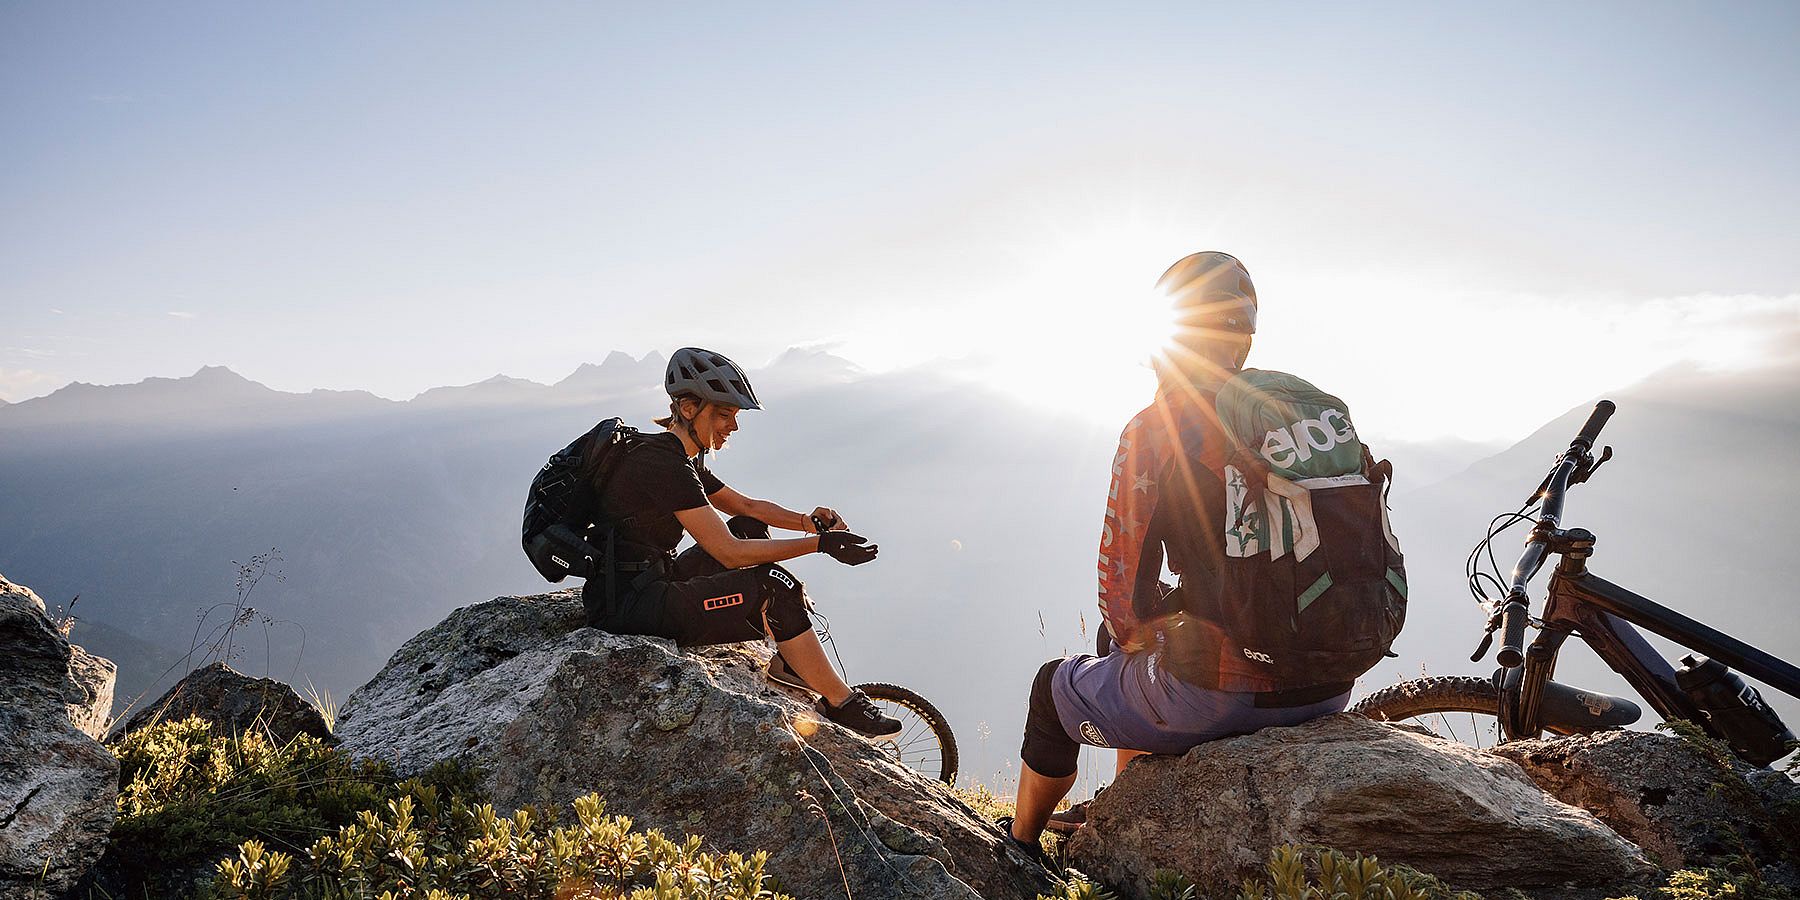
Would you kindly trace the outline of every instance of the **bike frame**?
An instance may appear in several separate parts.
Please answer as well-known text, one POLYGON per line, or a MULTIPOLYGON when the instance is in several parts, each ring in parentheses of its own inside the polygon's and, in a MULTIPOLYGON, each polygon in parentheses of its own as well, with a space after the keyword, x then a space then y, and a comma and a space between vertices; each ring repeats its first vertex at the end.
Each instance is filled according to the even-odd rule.
POLYGON ((1540 631, 1525 653, 1522 677, 1502 683, 1500 723, 1508 738, 1536 738, 1541 730, 1540 707, 1544 686, 1553 672, 1557 653, 1571 633, 1581 638, 1616 672, 1620 674, 1665 720, 1680 718, 1694 722, 1716 738, 1724 738, 1675 680, 1675 670, 1632 625, 1638 626, 1705 655, 1793 697, 1800 698, 1800 668, 1589 572, 1586 563, 1592 545, 1563 553, 1548 587, 1540 631))

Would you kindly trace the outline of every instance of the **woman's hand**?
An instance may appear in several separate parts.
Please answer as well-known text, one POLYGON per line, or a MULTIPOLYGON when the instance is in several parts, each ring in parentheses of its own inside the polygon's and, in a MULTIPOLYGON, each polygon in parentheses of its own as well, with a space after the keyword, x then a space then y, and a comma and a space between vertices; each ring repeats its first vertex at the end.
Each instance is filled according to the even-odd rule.
POLYGON ((854 566, 868 562, 876 557, 879 549, 877 545, 867 543, 867 539, 850 531, 840 530, 821 535, 818 539, 818 551, 832 557, 838 561, 847 565, 854 566))
POLYGON ((847 530, 848 526, 836 511, 825 507, 818 507, 811 514, 811 519, 823 525, 824 529, 830 531, 847 530))

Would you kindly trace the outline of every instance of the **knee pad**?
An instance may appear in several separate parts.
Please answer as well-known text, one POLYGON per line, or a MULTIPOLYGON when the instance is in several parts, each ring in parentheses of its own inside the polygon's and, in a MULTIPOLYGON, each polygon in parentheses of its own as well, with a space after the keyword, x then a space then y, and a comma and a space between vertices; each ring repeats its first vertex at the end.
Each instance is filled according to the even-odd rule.
POLYGON ((1048 662, 1041 667, 1033 681, 1021 750, 1022 761, 1038 774, 1053 778, 1066 777, 1077 770, 1079 746, 1064 730, 1055 708, 1051 685, 1055 672, 1066 659, 1056 659, 1048 662))
POLYGON ((770 530, 768 525, 760 520, 745 514, 731 517, 727 522, 728 530, 735 536, 741 540, 762 539, 770 539, 770 530))
POLYGON ((1033 680, 1029 697, 1029 714, 1037 716, 1047 715, 1054 721, 1056 717, 1051 682, 1057 669, 1066 658, 1059 658, 1045 663, 1036 674, 1033 680))
POLYGON ((762 587, 763 612, 771 634, 777 641, 784 641, 800 635, 812 627, 803 583, 781 565, 771 563, 760 567, 762 587))

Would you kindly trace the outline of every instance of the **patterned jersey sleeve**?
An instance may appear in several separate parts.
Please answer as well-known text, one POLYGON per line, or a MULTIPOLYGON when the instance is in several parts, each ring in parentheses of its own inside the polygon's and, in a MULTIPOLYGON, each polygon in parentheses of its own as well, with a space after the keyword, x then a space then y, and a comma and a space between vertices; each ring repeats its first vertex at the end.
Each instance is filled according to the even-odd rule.
POLYGON ((1145 549, 1144 536, 1156 506, 1157 494, 1154 476, 1169 451, 1168 429, 1160 426, 1159 404, 1153 404, 1131 420, 1122 432, 1113 462, 1099 551, 1099 606, 1103 620, 1114 642, 1126 650, 1140 650, 1144 643, 1133 601, 1145 549))

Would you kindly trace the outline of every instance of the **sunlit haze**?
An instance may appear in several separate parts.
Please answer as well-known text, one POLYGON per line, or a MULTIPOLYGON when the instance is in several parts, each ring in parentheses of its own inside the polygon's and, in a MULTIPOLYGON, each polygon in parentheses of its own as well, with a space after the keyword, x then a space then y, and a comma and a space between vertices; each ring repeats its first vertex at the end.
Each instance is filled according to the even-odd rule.
POLYGON ((19 403, 75 381, 119 384, 221 364, 279 390, 361 389, 394 399, 503 374, 551 383, 617 349, 637 356, 689 344, 718 348, 756 369, 794 345, 828 350, 874 373, 918 366, 999 385, 1023 404, 1116 424, 1145 403, 1167 322, 1149 287, 1170 261, 1201 248, 1228 251, 1246 262, 1264 304, 1251 365, 1297 371, 1351 400, 1364 432, 1404 438, 1516 439, 1561 411, 1683 360, 1742 368, 1790 351, 1800 314, 1800 171, 1791 162, 1800 138, 1800 8, 1790 4, 1590 4, 1193 7, 1190 3, 1052 10, 1038 6, 526 7, 456 3, 207 7, 17 3, 0 8, 0 112, 11 125, 0 162, 0 399, 19 403))

